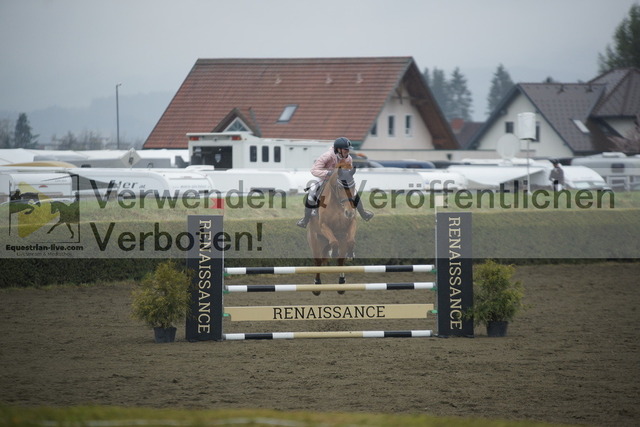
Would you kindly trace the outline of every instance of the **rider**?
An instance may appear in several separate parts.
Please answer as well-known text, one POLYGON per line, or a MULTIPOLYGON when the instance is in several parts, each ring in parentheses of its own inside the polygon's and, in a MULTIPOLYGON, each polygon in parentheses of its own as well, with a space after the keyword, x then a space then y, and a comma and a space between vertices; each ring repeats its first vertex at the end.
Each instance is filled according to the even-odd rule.
MULTIPOLYGON (((316 178, 315 182, 311 184, 307 198, 305 202, 305 216, 297 222, 298 227, 306 228, 311 216, 315 215, 315 211, 317 204, 318 191, 329 177, 336 166, 340 161, 344 161, 352 166, 352 159, 349 152, 352 148, 352 143, 347 137, 339 137, 334 142, 332 147, 326 152, 316 159, 311 169, 311 174, 316 178)), ((360 215, 365 221, 368 221, 375 215, 371 212, 365 210, 360 202, 360 198, 356 196, 355 201, 357 209, 360 215)))

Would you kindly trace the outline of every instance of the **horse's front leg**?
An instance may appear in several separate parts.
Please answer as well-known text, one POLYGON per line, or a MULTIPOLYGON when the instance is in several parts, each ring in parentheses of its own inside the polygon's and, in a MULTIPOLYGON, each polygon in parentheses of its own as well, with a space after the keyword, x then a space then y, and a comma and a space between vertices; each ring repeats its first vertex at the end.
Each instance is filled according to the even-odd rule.
MULTIPOLYGON (((325 252, 323 248, 324 244, 321 238, 316 233, 309 229, 308 234, 308 239, 310 246, 312 250, 312 254, 314 259, 314 265, 317 267, 324 265, 327 263, 325 252)), ((319 272, 315 274, 314 284, 318 285, 321 284, 321 277, 319 272)), ((313 291, 313 294, 317 296, 320 295, 320 291, 313 291)))
POLYGON ((58 226, 63 222, 59 221, 51 227, 47 233, 48 234, 49 234, 58 226))
POLYGON ((338 240, 329 226, 323 223, 320 230, 323 236, 328 240, 328 244, 325 249, 325 252, 327 252, 327 255, 333 258, 335 258, 339 256, 340 245, 338 240))
POLYGON ((351 259, 355 258, 355 240, 357 228, 357 224, 354 220, 350 225, 347 231, 345 239, 344 248, 344 255, 347 259, 351 260, 351 259))

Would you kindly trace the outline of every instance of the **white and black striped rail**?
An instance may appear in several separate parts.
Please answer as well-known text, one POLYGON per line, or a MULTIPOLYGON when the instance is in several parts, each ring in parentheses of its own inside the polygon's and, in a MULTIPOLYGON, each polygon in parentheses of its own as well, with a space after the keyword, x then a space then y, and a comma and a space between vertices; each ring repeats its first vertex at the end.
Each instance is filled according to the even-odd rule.
POLYGON ((228 292, 244 293, 255 292, 294 292, 317 291, 370 291, 393 290, 434 290, 436 287, 434 282, 411 282, 407 283, 374 283, 352 284, 331 284, 323 285, 301 284, 286 284, 264 285, 227 285, 224 289, 228 292))
POLYGON ((406 338, 429 337, 433 336, 432 330, 405 330, 403 331, 335 331, 313 332, 282 332, 260 333, 238 333, 224 334, 224 340, 232 341, 233 340, 265 340, 288 339, 339 338, 406 338))
POLYGON ((358 266, 309 266, 287 267, 233 267, 225 268, 224 272, 229 275, 269 274, 302 274, 311 273, 315 274, 320 273, 383 273, 406 272, 424 272, 431 273, 436 271, 434 265, 426 264, 428 265, 380 265, 358 266))

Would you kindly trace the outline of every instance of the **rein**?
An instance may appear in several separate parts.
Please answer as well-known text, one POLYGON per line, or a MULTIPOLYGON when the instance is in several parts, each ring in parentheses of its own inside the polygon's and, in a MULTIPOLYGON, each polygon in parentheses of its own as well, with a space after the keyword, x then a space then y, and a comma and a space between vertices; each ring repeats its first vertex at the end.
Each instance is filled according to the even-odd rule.
POLYGON ((335 173, 337 174, 336 181, 332 187, 334 195, 342 207, 344 208, 344 202, 350 202, 354 208, 357 204, 358 200, 355 189, 355 181, 351 175, 344 179, 340 177, 340 172, 344 169, 338 169, 335 173), (340 198, 336 192, 340 187, 345 190, 350 190, 351 197, 340 198))

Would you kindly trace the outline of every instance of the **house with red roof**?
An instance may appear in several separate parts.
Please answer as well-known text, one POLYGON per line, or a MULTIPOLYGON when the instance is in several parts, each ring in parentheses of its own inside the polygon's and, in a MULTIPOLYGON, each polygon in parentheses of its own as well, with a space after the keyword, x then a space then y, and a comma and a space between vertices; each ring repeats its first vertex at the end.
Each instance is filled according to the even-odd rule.
POLYGON ((411 57, 360 57, 356 58, 236 59, 198 59, 147 139, 144 145, 144 149, 183 149, 188 147, 187 133, 246 131, 263 138, 329 140, 342 136, 348 137, 358 149, 373 158, 384 159, 407 158, 428 159, 432 150, 457 150, 459 146, 451 127, 443 115, 415 62, 411 57))

